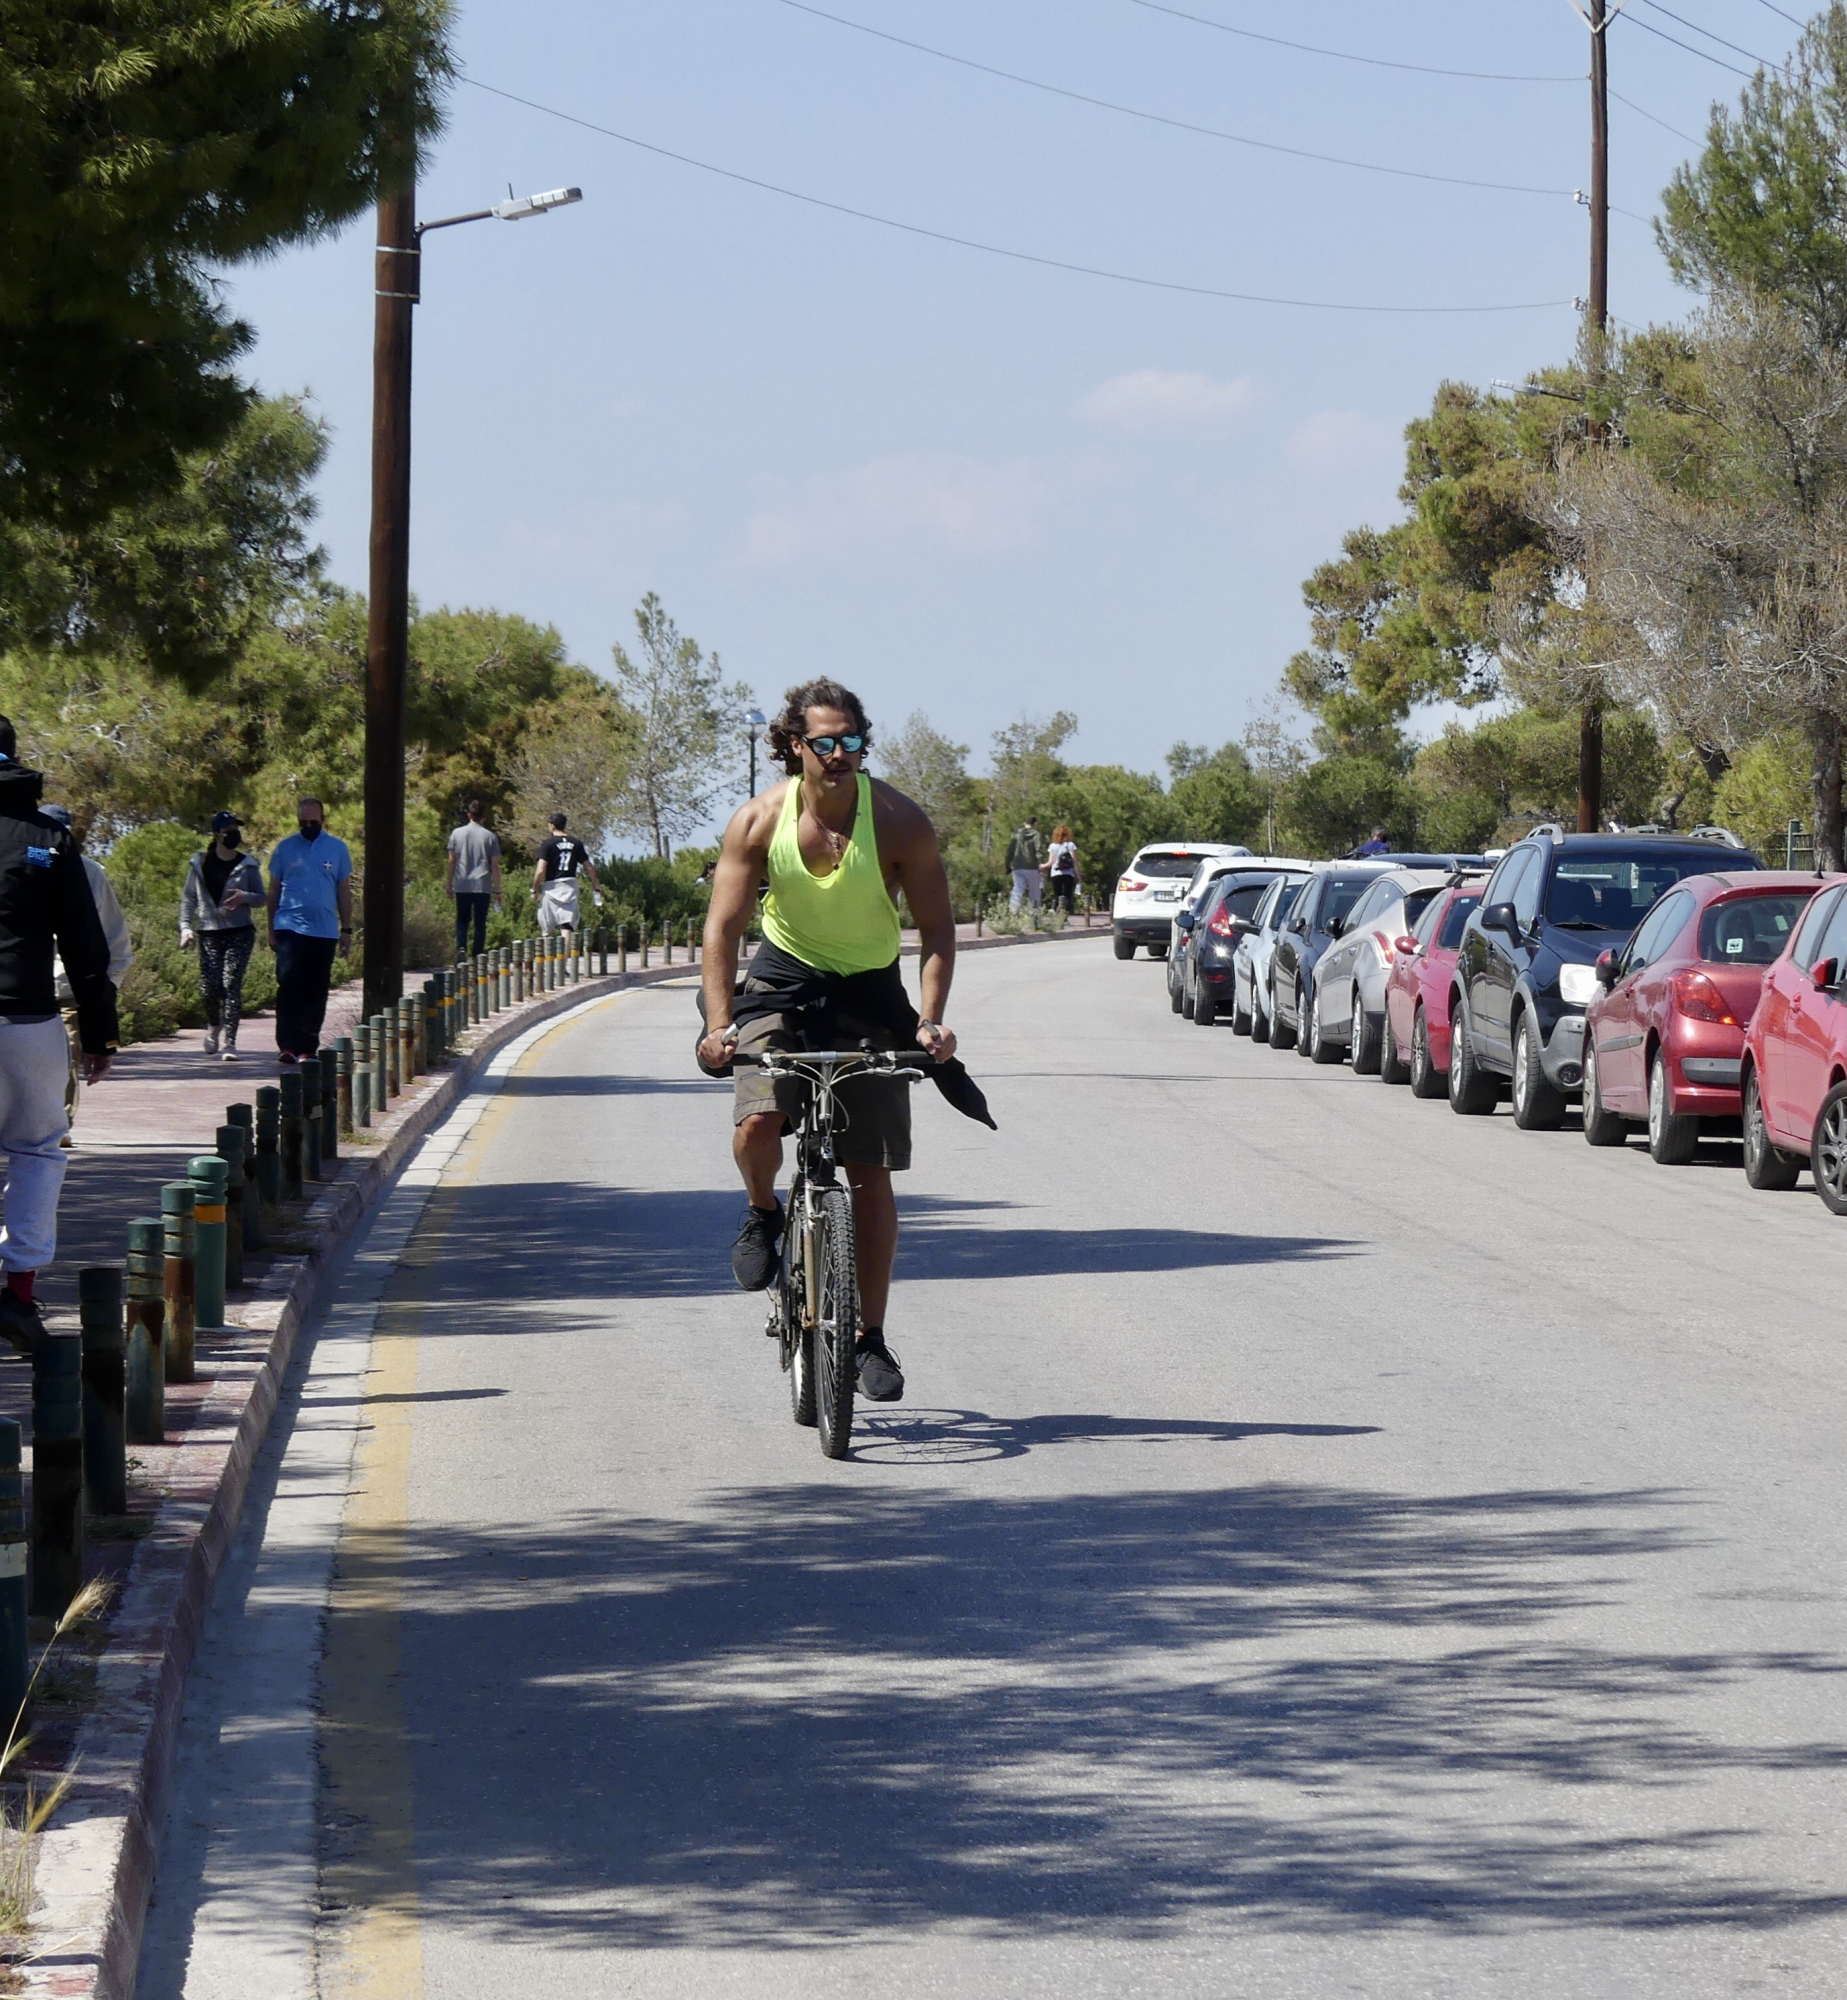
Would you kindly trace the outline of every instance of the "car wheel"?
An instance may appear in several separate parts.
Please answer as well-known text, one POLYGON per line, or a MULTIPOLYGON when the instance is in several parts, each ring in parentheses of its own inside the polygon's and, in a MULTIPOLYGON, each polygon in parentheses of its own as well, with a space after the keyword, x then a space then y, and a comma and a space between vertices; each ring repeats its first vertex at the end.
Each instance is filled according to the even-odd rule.
POLYGON ((1600 1090, 1600 1072, 1593 1036, 1587 1028, 1584 1070, 1583 1133, 1588 1144, 1599 1147, 1622 1146, 1627 1136, 1628 1120, 1604 1107, 1600 1090))
POLYGON ((1379 1073, 1383 1082, 1389 1085, 1401 1085, 1409 1081, 1410 1070, 1398 1043, 1388 1006, 1383 1022, 1380 1069, 1379 1073))
POLYGON ((1752 1071, 1745 1077, 1742 1090, 1742 1116, 1744 1165, 1747 1184, 1756 1189, 1774 1191, 1793 1188, 1801 1168, 1773 1145, 1769 1134, 1756 1073, 1752 1071))
POLYGON ((1452 1009, 1451 1061, 1448 1072, 1447 1091, 1451 1109, 1461 1115, 1483 1115, 1493 1112, 1499 1100, 1499 1083, 1493 1076, 1482 1071, 1474 1058, 1465 1021, 1452 1009))
POLYGON ((1382 1066, 1382 1030, 1380 1022, 1366 1013, 1357 987, 1353 995, 1349 1044, 1352 1066, 1356 1074, 1369 1075, 1380 1073, 1382 1066))
POLYGON ((1666 1165, 1687 1164, 1695 1155, 1699 1137, 1699 1124, 1696 1117, 1674 1114, 1669 1107, 1666 1057, 1658 1052, 1649 1069, 1648 1150, 1656 1163, 1666 1165))
POLYGON ((1522 1014, 1515 1038, 1512 1096, 1515 1123, 1522 1130, 1555 1130, 1562 1124, 1567 1106, 1565 1096, 1544 1076, 1539 1035, 1530 1012, 1522 1014))
POLYGON ((1149 944, 1146 948, 1150 959, 1166 960, 1168 956, 1168 946, 1166 942, 1158 944, 1149 944))
POLYGON ((1414 1012, 1409 1080, 1413 1095, 1421 1099, 1435 1099, 1446 1094, 1446 1076, 1435 1067, 1429 1040, 1429 1028, 1425 1009, 1420 1001, 1414 1012))
POLYGON ((1253 1033, 1254 1023, 1254 1010, 1244 1008, 1239 1001, 1239 990, 1234 976, 1233 1003, 1231 1017, 1232 1032, 1236 1035, 1249 1036, 1253 1033))
POLYGON ((1217 1017, 1216 999, 1208 983, 1196 977, 1193 983, 1191 1017, 1195 1024, 1204 1027, 1211 1027, 1216 1023, 1217 1017))
POLYGON ((1184 961, 1175 958, 1169 962, 1166 981, 1171 1011, 1177 1015, 1185 1012, 1184 961))
POLYGON ((1319 1065, 1327 1066, 1341 1062, 1347 1053, 1346 1049, 1326 1035, 1320 1015, 1318 994, 1311 991, 1304 1001, 1299 995, 1298 1006, 1307 1008, 1308 1038, 1305 1050, 1308 1059, 1319 1065))
POLYGON ((1837 1215, 1847 1215, 1847 1083, 1835 1084, 1824 1099, 1817 1116, 1811 1148, 1811 1168, 1817 1193, 1831 1212, 1837 1215))
POLYGON ((1283 1021, 1275 1003, 1278 996, 1273 985, 1268 1041, 1271 1047, 1285 1051, 1295 1046, 1300 1025, 1299 1015, 1296 1024, 1292 1025, 1283 1021))
POLYGON ((1268 1045, 1273 1034, 1269 1017, 1260 1004, 1260 997, 1253 981, 1252 1005, 1249 1032, 1253 1042, 1260 1045, 1268 1045))
POLYGON ((1135 942, 1131 939, 1116 933, 1112 940, 1114 957, 1119 961, 1126 961, 1133 958, 1135 950, 1135 942))

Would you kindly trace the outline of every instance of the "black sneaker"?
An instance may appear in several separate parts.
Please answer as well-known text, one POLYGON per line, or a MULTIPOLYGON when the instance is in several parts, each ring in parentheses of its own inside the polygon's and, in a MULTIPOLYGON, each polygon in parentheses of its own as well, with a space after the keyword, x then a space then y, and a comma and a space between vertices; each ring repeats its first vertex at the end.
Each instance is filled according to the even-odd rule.
POLYGON ((10 1288, 0 1288, 0 1338, 29 1359, 48 1336, 36 1304, 26 1301, 10 1288))
POLYGON ((904 1388, 904 1378, 897 1358, 886 1346, 882 1331, 872 1330, 859 1335, 855 1347, 857 1385, 859 1393, 871 1400, 884 1402, 901 1400, 904 1388))
POLYGON ((733 1247, 731 1260, 736 1283, 747 1291, 760 1291, 769 1287, 776 1278, 780 1264, 780 1241, 784 1228, 784 1211, 779 1201, 773 1211, 747 1206, 733 1247))

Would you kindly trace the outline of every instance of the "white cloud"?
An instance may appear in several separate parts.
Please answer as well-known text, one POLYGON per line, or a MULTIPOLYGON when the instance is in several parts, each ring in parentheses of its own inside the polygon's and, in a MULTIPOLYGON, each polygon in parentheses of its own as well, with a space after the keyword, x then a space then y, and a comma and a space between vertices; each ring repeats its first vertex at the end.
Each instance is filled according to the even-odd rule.
POLYGON ((1354 411, 1324 410, 1308 417, 1290 434, 1285 447, 1287 461, 1294 472, 1314 477, 1374 472, 1391 463, 1400 448, 1400 434, 1395 427, 1354 411))
POLYGON ((1226 421, 1242 413, 1252 402, 1254 390, 1250 377, 1221 381, 1199 372, 1177 372, 1145 368, 1109 379, 1092 390, 1079 405, 1084 415, 1096 422, 1127 431, 1142 431, 1159 428, 1191 428, 1226 421))
POLYGON ((964 554, 993 555, 1030 541, 1047 488, 1039 473, 1023 459, 991 464, 943 452, 885 456, 848 472, 813 478, 791 499, 757 512, 746 528, 744 559, 764 565, 840 555, 871 548, 922 545, 964 554))

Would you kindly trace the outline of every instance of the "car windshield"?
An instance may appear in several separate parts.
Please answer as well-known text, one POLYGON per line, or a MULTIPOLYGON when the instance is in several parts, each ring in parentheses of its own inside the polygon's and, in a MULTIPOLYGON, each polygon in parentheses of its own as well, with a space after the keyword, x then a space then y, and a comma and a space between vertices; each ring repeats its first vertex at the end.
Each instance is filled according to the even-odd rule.
POLYGON ((1238 919, 1249 919, 1270 887, 1267 882, 1253 882, 1234 886, 1224 891, 1219 898, 1219 909, 1238 919))
POLYGON ((1333 920, 1343 921, 1375 878, 1362 877, 1351 879, 1336 878, 1330 882, 1315 920, 1324 931, 1333 920))
POLYGON ((1706 910, 1700 927, 1699 954, 1702 960, 1724 964, 1768 965, 1780 954, 1814 891, 1796 891, 1758 895, 1721 902, 1706 910))
MULTIPOLYGON (((1628 853, 1605 851, 1598 853, 1561 856, 1547 894, 1546 919, 1560 928, 1622 932, 1631 931, 1665 891, 1685 877, 1712 872, 1719 856, 1712 852, 1645 850, 1628 853)), ((1739 865, 1728 857, 1726 866, 1739 865)))
POLYGON ((1435 886, 1411 891, 1406 897, 1403 930, 1408 931, 1414 929, 1420 917, 1440 892, 1440 887, 1435 886))
POLYGON ((1269 913, 1267 924, 1272 929, 1280 925, 1287 917, 1306 884, 1301 882, 1283 884, 1276 904, 1269 913))
POLYGON ((1443 918, 1441 930, 1437 942, 1437 949, 1459 950, 1469 914, 1479 902, 1481 896, 1477 893, 1459 896, 1448 906, 1443 918))
POLYGON ((1199 856, 1186 854, 1154 852, 1137 856, 1131 867, 1131 873, 1154 879, 1168 879, 1191 878, 1198 869, 1199 856))

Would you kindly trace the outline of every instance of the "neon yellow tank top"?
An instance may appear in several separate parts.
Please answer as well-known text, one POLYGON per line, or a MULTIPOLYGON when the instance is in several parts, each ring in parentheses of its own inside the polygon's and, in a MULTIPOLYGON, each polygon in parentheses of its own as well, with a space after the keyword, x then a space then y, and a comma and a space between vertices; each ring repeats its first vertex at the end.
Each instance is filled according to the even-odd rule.
POLYGON ((901 939, 899 916, 884 883, 878 855, 870 778, 858 775, 858 800, 853 836, 833 872, 819 878, 810 872, 800 852, 797 827, 800 810, 801 779, 790 783, 768 852, 769 889, 762 906, 763 935, 774 945, 819 970, 842 975, 884 968, 898 959, 901 939))

